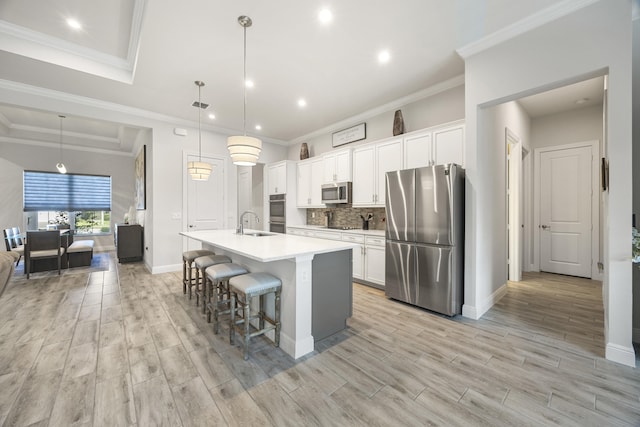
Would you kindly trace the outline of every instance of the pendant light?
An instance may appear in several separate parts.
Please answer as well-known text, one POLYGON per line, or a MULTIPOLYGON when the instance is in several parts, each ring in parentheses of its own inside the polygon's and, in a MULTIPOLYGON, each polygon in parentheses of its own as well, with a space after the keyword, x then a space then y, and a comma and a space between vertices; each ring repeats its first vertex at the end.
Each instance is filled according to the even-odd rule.
POLYGON ((244 93, 243 104, 243 135, 239 136, 232 136, 228 137, 227 146, 234 164, 240 166, 255 166, 262 147, 262 140, 252 137, 246 135, 246 29, 252 25, 252 20, 247 16, 239 16, 238 23, 243 27, 244 33, 244 43, 243 52, 244 50, 243 62, 244 66, 243 71, 243 89, 244 93))
POLYGON ((198 100, 197 105, 194 101, 193 105, 198 108, 198 115, 199 159, 198 161, 189 161, 187 165, 188 171, 194 181, 207 181, 212 171, 212 165, 202 161, 201 154, 201 112, 203 108, 203 105, 201 101, 201 88, 206 84, 201 81, 194 81, 195 85, 198 86, 198 100))
POLYGON ((63 146, 62 148, 63 140, 63 119, 67 117, 59 114, 60 122, 60 154, 59 159, 61 160, 57 163, 56 167, 60 174, 66 174, 67 170, 64 164, 63 163, 63 146))

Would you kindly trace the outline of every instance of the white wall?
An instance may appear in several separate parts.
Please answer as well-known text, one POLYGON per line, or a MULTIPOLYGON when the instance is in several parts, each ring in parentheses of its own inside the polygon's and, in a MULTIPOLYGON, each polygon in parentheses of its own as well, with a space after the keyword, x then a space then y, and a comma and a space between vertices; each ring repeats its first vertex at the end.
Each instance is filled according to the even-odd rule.
POLYGON ((610 164, 610 190, 606 197, 605 266, 604 288, 606 351, 607 358, 629 365, 635 365, 635 354, 631 343, 632 331, 632 288, 629 238, 631 209, 631 39, 631 3, 623 0, 597 2, 578 11, 465 58, 466 80, 466 164, 468 184, 466 196, 466 259, 473 260, 465 265, 465 295, 466 315, 477 318, 483 314, 483 308, 477 305, 490 296, 495 286, 502 278, 495 275, 492 267, 496 264, 494 246, 504 244, 485 232, 492 227, 492 216, 500 213, 491 203, 495 182, 504 171, 485 167, 492 159, 491 150, 485 149, 492 144, 485 137, 486 116, 481 108, 606 73, 609 75, 607 154, 610 164))
MULTIPOLYGON (((0 222, 2 228, 12 226, 20 226, 22 231, 28 228, 23 219, 23 170, 31 170, 57 172, 55 166, 60 152, 57 147, 50 148, 35 144, 0 142, 1 149, 0 154, 0 200, 4 200, 0 209, 0 222)), ((124 214, 133 202, 134 192, 134 160, 133 156, 115 155, 73 150, 69 148, 64 148, 64 162, 69 172, 74 173, 108 175, 112 177, 112 224, 122 221, 124 214)), ((107 236, 93 236, 96 251, 113 249, 113 235, 107 236)))
POLYGON ((492 264, 487 266, 490 270, 492 279, 484 300, 477 301, 475 306, 481 307, 481 311, 487 309, 504 294, 508 275, 507 268, 507 257, 508 253, 507 234, 506 179, 506 146, 505 131, 507 127, 521 139, 523 147, 529 149, 530 121, 528 115, 517 102, 511 101, 494 107, 486 108, 482 113, 484 118, 482 132, 482 136, 487 145, 482 148, 486 153, 485 162, 481 167, 497 171, 492 175, 490 190, 486 193, 488 198, 487 202, 493 206, 493 213, 489 219, 489 225, 483 230, 484 238, 491 238, 494 242, 492 249, 492 264))
MULTIPOLYGON (((464 119, 464 84, 415 102, 400 107, 405 124, 405 132, 410 132, 457 120, 464 119)), ((355 147, 359 145, 393 136, 393 128, 394 114, 397 109, 393 109, 372 117, 366 120, 366 139, 338 147, 339 148, 355 147)), ((310 157, 316 156, 332 150, 332 131, 326 134, 312 138, 307 141, 310 157)), ((288 160, 300 160, 300 144, 293 144, 288 151, 288 160)), ((353 125, 360 123, 356 121, 353 125)), ((335 132, 342 129, 335 129, 335 132)))
POLYGON ((603 132, 603 109, 602 104, 590 107, 573 110, 566 112, 544 116, 532 119, 531 124, 531 144, 532 148, 536 148, 559 145, 568 144, 593 140, 601 141, 603 132))

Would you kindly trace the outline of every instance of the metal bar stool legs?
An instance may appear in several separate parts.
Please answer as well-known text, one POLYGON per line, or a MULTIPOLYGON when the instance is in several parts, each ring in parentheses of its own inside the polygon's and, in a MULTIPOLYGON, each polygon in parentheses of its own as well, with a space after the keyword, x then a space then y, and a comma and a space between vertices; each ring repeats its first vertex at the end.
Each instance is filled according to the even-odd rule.
POLYGON ((280 318, 280 295, 282 285, 280 279, 267 273, 250 273, 230 278, 229 283, 229 289, 231 294, 230 309, 230 342, 233 346, 236 331, 243 337, 243 352, 244 360, 248 360, 250 339, 256 336, 262 335, 271 330, 275 330, 274 341, 275 346, 279 348, 279 342, 281 325, 280 318), (274 318, 266 316, 265 298, 270 292, 275 294, 274 318), (251 316, 251 299, 259 296, 260 305, 257 316, 251 316), (258 318, 258 329, 251 333, 251 321, 258 318), (242 318, 236 321, 236 315, 242 310, 242 318), (265 327, 265 321, 270 325, 265 327))

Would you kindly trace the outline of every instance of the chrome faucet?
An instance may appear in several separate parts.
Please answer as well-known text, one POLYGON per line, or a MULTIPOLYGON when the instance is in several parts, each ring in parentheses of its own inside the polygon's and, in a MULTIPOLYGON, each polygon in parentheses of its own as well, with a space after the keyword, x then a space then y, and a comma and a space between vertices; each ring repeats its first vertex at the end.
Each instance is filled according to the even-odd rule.
POLYGON ((256 217, 256 222, 259 222, 259 218, 257 214, 255 212, 251 211, 245 211, 240 215, 239 222, 239 223, 236 230, 236 234, 243 235, 244 233, 243 221, 246 214, 252 214, 256 217))

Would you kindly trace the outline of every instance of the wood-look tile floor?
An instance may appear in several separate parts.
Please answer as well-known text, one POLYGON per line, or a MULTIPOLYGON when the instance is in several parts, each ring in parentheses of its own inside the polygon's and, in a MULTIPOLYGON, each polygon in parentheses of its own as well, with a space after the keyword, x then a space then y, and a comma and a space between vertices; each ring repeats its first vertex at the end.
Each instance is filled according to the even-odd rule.
POLYGON ((106 272, 87 269, 65 271, 63 275, 36 274, 29 281, 16 274, 0 302, 0 424, 7 426, 144 426, 159 425, 306 426, 310 425, 371 426, 528 426, 553 425, 592 426, 640 425, 640 371, 603 360, 603 314, 600 282, 545 274, 528 274, 522 282, 509 284, 507 295, 478 322, 458 317, 452 320, 385 298, 381 291, 355 284, 353 312, 348 329, 317 344, 317 352, 295 362, 265 339, 255 339, 248 362, 244 362, 239 347, 229 346, 226 329, 216 336, 195 304, 183 295, 180 273, 150 275, 141 264, 115 264, 112 254, 103 254, 109 258, 106 272))

